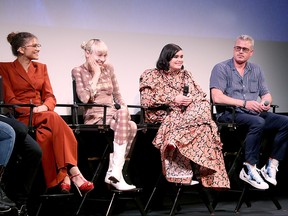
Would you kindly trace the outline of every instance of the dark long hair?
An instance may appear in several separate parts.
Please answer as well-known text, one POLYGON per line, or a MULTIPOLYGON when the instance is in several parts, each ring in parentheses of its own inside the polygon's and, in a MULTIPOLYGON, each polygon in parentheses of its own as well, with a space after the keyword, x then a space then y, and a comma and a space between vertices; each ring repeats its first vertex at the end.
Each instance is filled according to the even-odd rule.
MULTIPOLYGON (((172 43, 165 45, 162 49, 159 57, 156 64, 156 68, 159 70, 169 71, 169 63, 171 60, 175 55, 175 54, 181 50, 182 50, 182 48, 175 44, 172 43)), ((183 69, 184 69, 183 65, 182 68, 183 69)))

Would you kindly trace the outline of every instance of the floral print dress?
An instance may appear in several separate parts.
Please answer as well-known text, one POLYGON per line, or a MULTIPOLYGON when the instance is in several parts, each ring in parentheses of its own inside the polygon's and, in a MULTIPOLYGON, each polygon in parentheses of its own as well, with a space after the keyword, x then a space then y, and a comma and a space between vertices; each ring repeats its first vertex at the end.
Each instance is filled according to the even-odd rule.
POLYGON ((153 145, 157 148, 160 149, 163 173, 168 181, 172 182, 188 184, 192 181, 193 174, 191 161, 197 165, 202 184, 204 187, 219 188, 229 188, 230 184, 224 163, 222 148, 217 126, 211 117, 210 104, 201 88, 194 81, 190 72, 183 70, 176 72, 172 72, 160 71, 156 69, 150 69, 143 72, 140 78, 140 87, 141 105, 148 108, 145 113, 146 121, 152 123, 161 123, 160 127, 153 141, 153 145), (182 107, 173 102, 176 96, 183 93, 184 84, 189 86, 189 95, 193 98, 192 102, 183 113, 180 108, 182 107), (157 107, 161 107, 168 104, 169 109, 157 109, 157 107))

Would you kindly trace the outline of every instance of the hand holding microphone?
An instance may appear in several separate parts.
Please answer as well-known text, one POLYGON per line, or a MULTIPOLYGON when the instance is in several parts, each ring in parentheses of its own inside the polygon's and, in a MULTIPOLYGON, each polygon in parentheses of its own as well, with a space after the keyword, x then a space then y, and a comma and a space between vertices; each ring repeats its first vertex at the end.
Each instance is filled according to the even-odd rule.
POLYGON ((121 109, 121 105, 117 103, 115 103, 114 106, 116 110, 117 110, 121 109))
MULTIPOLYGON (((183 89, 183 95, 186 96, 188 95, 189 91, 189 86, 187 85, 185 85, 183 89)), ((184 112, 185 111, 187 107, 183 105, 181 107, 181 112, 184 112)))
POLYGON ((267 106, 271 103, 270 102, 266 100, 266 102, 265 100, 263 104, 265 105, 263 106, 267 106))
POLYGON ((267 100, 265 100, 262 106, 263 111, 266 112, 270 109, 270 102, 267 100))

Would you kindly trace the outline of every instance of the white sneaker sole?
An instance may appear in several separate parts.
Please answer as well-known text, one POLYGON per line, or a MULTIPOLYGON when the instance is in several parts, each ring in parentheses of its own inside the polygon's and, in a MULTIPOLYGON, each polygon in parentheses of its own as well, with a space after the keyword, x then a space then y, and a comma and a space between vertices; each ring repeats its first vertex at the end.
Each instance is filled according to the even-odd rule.
POLYGON ((261 190, 265 190, 269 188, 269 185, 265 182, 264 181, 262 186, 258 185, 260 184, 254 183, 250 181, 245 177, 243 173, 245 173, 241 171, 239 175, 239 178, 252 186, 256 188, 261 190))
POLYGON ((269 177, 266 173, 265 166, 261 169, 261 173, 264 179, 270 183, 275 186, 277 185, 277 181, 274 179, 269 177))

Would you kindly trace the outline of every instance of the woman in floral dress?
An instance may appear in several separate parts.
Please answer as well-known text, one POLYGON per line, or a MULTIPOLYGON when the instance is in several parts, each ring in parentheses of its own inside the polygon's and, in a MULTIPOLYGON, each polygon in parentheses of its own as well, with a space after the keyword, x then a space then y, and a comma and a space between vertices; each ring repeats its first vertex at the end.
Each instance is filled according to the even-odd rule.
POLYGON ((202 185, 206 187, 217 188, 229 188, 230 184, 224 163, 222 152, 222 146, 215 122, 211 119, 210 104, 200 86, 195 83, 191 73, 183 68, 183 51, 178 45, 172 44, 168 44, 163 47, 156 65, 156 69, 149 69, 144 71, 140 78, 140 85, 141 105, 147 108, 145 115, 147 122, 156 123, 162 123, 153 142, 156 148, 160 149, 163 173, 169 182, 173 182, 187 184, 191 184, 195 183, 193 176, 192 164, 196 165, 199 176, 197 180, 201 180, 202 185), (187 89, 187 96, 183 95, 183 89, 187 89), (163 106, 169 107, 163 110, 163 106))

